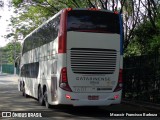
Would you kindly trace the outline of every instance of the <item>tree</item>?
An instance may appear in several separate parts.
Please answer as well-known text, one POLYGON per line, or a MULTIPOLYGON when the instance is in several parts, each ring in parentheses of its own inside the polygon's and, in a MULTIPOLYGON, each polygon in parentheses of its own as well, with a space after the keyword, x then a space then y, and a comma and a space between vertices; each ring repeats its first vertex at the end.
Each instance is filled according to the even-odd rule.
POLYGON ((123 15, 124 31, 124 49, 127 49, 128 45, 134 41, 135 37, 135 29, 137 29, 142 23, 147 22, 149 21, 154 28, 156 27, 156 20, 158 16, 159 12, 159 0, 155 1, 155 0, 107 0, 57 0, 24 0, 12 0, 12 2, 19 12, 19 17, 13 18, 12 19, 13 26, 15 27, 16 31, 13 35, 11 32, 10 36, 18 34, 22 34, 24 37, 34 29, 37 27, 56 13, 63 8, 69 7, 76 8, 86 8, 90 7, 97 8, 105 9, 114 11, 118 10, 123 15))
POLYGON ((4 47, 0 49, 3 49, 3 56, 6 58, 4 59, 8 59, 6 61, 8 62, 6 63, 14 64, 14 59, 15 61, 16 57, 18 57, 21 51, 21 43, 19 42, 15 42, 13 41, 9 43, 4 47))
POLYGON ((160 28, 160 19, 158 16, 157 19, 156 19, 154 24, 156 25, 154 27, 153 24, 149 21, 151 20, 146 21, 142 23, 138 26, 136 28, 133 33, 133 37, 134 36, 132 40, 129 44, 126 50, 126 54, 124 55, 129 56, 134 55, 151 54, 159 51, 160 54, 160 30, 159 32, 160 28))
MULTIPOLYGON (((37 27, 52 16, 60 10, 67 7, 76 8, 86 8, 93 7, 107 9, 111 8, 113 11, 117 9, 118 4, 118 0, 65 0, 67 1, 59 0, 24 0, 12 0, 12 2, 15 8, 16 8, 16 12, 20 15, 19 16, 11 19, 12 25, 16 30, 14 34, 12 33, 11 33, 6 37, 10 37, 13 36, 17 34, 23 34, 24 37, 34 29, 37 27), (18 11, 20 12, 17 12, 18 11)), ((125 0, 121 0, 123 1, 125 0)))

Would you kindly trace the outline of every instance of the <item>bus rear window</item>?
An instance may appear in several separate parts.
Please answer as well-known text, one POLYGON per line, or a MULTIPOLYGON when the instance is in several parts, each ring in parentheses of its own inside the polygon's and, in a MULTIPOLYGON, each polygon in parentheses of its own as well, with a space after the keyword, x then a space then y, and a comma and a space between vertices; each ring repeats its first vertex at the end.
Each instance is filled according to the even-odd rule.
POLYGON ((115 33, 120 34, 120 27, 119 18, 118 14, 116 14, 108 12, 96 11, 80 10, 73 10, 69 12, 68 15, 67 31, 74 31, 87 32, 110 33, 115 33))

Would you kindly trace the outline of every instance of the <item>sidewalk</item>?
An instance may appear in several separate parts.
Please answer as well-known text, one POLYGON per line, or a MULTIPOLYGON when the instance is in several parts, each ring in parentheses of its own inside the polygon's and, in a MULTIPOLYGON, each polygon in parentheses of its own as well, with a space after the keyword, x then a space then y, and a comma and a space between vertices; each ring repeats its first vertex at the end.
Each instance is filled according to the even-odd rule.
POLYGON ((5 80, 3 79, 8 80, 18 81, 18 75, 10 74, 4 73, 0 73, 0 79, 1 79, 5 80))
POLYGON ((5 73, 0 73, 0 76, 4 76, 9 75, 11 74, 5 73))

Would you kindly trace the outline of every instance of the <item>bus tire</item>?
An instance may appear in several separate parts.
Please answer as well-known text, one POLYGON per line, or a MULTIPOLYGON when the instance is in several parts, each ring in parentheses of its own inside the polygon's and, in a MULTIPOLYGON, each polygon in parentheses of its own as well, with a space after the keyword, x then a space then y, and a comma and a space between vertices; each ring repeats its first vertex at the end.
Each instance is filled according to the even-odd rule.
POLYGON ((23 86, 22 91, 22 96, 26 95, 25 94, 25 88, 23 86))
POLYGON ((51 106, 48 102, 48 97, 47 90, 45 90, 44 95, 44 99, 46 108, 51 108, 51 106))
POLYGON ((25 89, 25 85, 23 85, 22 94, 25 98, 26 98, 30 97, 26 94, 25 89))
POLYGON ((26 95, 25 94, 25 86, 24 81, 21 85, 22 96, 26 95))
POLYGON ((23 90, 23 86, 21 81, 19 86, 20 88, 21 93, 23 90))
POLYGON ((41 89, 41 87, 39 87, 38 90, 38 101, 42 107, 45 103, 44 102, 44 97, 43 93, 41 89))

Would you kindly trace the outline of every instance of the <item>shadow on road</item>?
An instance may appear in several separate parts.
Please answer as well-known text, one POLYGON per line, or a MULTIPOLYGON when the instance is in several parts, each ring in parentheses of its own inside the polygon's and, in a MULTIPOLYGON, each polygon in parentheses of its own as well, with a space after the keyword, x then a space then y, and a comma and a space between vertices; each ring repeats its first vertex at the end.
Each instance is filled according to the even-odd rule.
POLYGON ((104 109, 98 108, 100 107, 80 107, 66 106, 53 106, 53 108, 51 110, 55 111, 54 110, 58 112, 62 112, 67 113, 74 116, 89 117, 106 117, 107 111, 104 109))
POLYGON ((109 114, 110 113, 115 112, 119 112, 138 111, 142 111, 142 112, 146 111, 150 111, 150 110, 140 107, 127 105, 123 104, 116 105, 104 107, 82 107, 64 106, 54 106, 50 109, 48 109, 44 106, 40 106, 38 102, 35 99, 31 98, 27 98, 23 97, 21 92, 19 92, 17 87, 17 83, 13 84, 7 84, 9 83, 11 79, 7 80, 9 81, 3 81, 5 80, 1 79, 1 82, 7 83, 5 84, 0 84, 0 110, 3 111, 17 111, 30 112, 34 112, 34 111, 38 112, 42 112, 46 114, 48 116, 55 117, 69 117, 67 118, 74 117, 78 117, 76 116, 85 117, 100 117, 106 118, 109 114))
POLYGON ((114 113, 118 112, 120 113, 131 112, 135 113, 133 112, 147 112, 147 111, 149 112, 150 110, 147 110, 143 108, 124 105, 125 104, 121 104, 117 105, 114 105, 102 107, 81 107, 65 106, 53 106, 53 108, 51 110, 55 111, 54 110, 61 112, 67 113, 72 115, 74 116, 89 117, 107 117, 110 113, 114 113))

